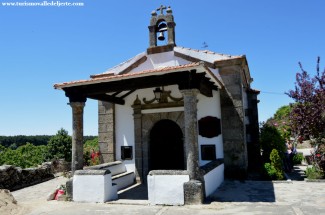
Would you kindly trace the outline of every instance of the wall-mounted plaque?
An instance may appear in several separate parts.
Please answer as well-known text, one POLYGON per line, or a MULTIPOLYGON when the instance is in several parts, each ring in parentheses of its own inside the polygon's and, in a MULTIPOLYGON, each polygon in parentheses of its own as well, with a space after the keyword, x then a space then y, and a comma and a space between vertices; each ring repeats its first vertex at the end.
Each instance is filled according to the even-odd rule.
POLYGON ((121 159, 124 160, 132 160, 133 158, 133 153, 132 146, 121 146, 121 159))
POLYGON ((221 128, 220 119, 216 118, 218 117, 207 116, 203 118, 202 118, 198 121, 199 131, 199 135, 209 138, 216 137, 221 134, 221 128))
POLYGON ((202 160, 216 160, 216 149, 215 145, 201 145, 201 156, 202 160))

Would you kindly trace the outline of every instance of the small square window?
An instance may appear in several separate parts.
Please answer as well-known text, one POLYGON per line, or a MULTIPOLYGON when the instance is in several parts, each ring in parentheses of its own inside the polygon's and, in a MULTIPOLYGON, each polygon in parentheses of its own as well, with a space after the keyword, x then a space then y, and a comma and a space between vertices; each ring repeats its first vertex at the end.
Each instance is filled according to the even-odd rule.
POLYGON ((124 160, 132 160, 133 158, 133 153, 132 146, 121 146, 121 159, 124 160))
POLYGON ((216 160, 216 150, 215 145, 201 145, 201 154, 202 160, 216 160))

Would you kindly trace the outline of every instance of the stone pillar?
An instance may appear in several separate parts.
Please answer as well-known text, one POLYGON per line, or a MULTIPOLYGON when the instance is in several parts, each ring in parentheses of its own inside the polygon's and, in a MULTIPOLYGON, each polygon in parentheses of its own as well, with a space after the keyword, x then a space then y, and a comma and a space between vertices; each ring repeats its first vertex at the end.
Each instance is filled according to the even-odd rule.
POLYGON ((221 107, 222 125, 222 129, 224 153, 225 177, 242 180, 246 178, 247 174, 248 159, 247 158, 246 132, 245 121, 245 115, 243 99, 244 95, 243 94, 244 90, 243 88, 244 82, 242 78, 242 68, 238 64, 233 66, 219 68, 219 73, 225 87, 220 90, 221 107))
POLYGON ((191 181, 184 183, 184 196, 185 204, 198 204, 203 203, 204 197, 204 179, 201 173, 199 164, 198 143, 198 135, 197 112, 197 95, 200 91, 196 89, 189 89, 185 90, 180 90, 184 98, 184 118, 185 142, 187 165, 187 170, 191 181))
POLYGON ((137 96, 137 98, 133 106, 132 106, 134 111, 133 115, 134 119, 134 125, 135 145, 135 167, 136 167, 135 171, 137 183, 138 182, 144 183, 146 180, 146 176, 143 175, 143 158, 142 139, 142 122, 141 103, 140 101, 137 96))
POLYGON ((72 118, 73 124, 72 147, 72 161, 71 165, 72 175, 77 170, 83 169, 83 112, 85 104, 85 102, 70 102, 70 106, 72 107, 73 119, 72 118))
POLYGON ((186 90, 180 90, 184 98, 184 114, 185 140, 185 144, 187 164, 187 171, 189 172, 191 180, 201 180, 201 177, 199 165, 198 144, 198 136, 197 113, 197 94, 200 92, 196 89, 190 89, 186 90))

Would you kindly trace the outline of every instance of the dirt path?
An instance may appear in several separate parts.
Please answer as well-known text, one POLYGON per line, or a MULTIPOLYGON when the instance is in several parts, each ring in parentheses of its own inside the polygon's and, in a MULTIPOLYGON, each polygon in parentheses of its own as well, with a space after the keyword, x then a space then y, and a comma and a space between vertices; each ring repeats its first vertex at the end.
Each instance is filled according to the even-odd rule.
POLYGON ((46 199, 49 194, 54 191, 59 185, 64 184, 68 179, 63 177, 58 177, 49 181, 15 191, 11 192, 4 190, 0 190, 0 214, 7 215, 23 215, 27 214, 32 211, 35 211, 35 209, 40 208, 46 206, 47 201, 46 199))

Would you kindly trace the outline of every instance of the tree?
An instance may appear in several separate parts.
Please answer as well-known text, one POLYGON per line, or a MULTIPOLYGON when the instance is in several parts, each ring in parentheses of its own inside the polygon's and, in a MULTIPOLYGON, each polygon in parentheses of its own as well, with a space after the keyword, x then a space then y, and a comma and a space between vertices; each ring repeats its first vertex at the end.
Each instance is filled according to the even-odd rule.
POLYGON ((23 168, 35 167, 44 162, 45 161, 45 157, 47 153, 47 147, 43 145, 39 146, 36 146, 30 143, 26 143, 25 145, 21 146, 14 150, 10 148, 4 148, 4 147, 0 145, 1 146, 0 155, 0 165, 6 164, 8 165, 12 165, 23 168))
POLYGON ((260 132, 260 142, 261 148, 263 152, 262 157, 264 162, 269 162, 270 160, 270 155, 273 149, 276 149, 279 153, 282 158, 285 151, 285 141, 284 139, 276 128, 267 124, 265 124, 261 127, 260 132))
POLYGON ((301 63, 299 64, 301 71, 296 74, 295 90, 291 90, 286 94, 290 97, 295 100, 296 103, 292 105, 292 110, 290 116, 292 130, 298 135, 305 137, 303 138, 317 137, 325 131, 325 69, 321 73, 319 68, 320 58, 318 57, 316 70, 316 74, 312 79, 306 70, 304 70, 301 63))
POLYGON ((281 157, 276 149, 273 149, 271 153, 270 154, 270 163, 265 163, 264 166, 265 169, 267 174, 270 179, 282 180, 284 178, 284 174, 282 166, 282 161, 281 157))
POLYGON ((48 159, 64 159, 67 161, 71 161, 72 151, 71 153, 72 147, 72 140, 71 136, 69 136, 67 131, 62 128, 57 132, 57 134, 50 139, 48 143, 48 159))
POLYGON ((273 116, 274 117, 269 118, 266 122, 269 126, 273 126, 277 128, 280 133, 282 137, 287 138, 285 139, 290 138, 291 134, 290 119, 289 119, 291 111, 291 107, 290 105, 286 105, 279 108, 273 116))

